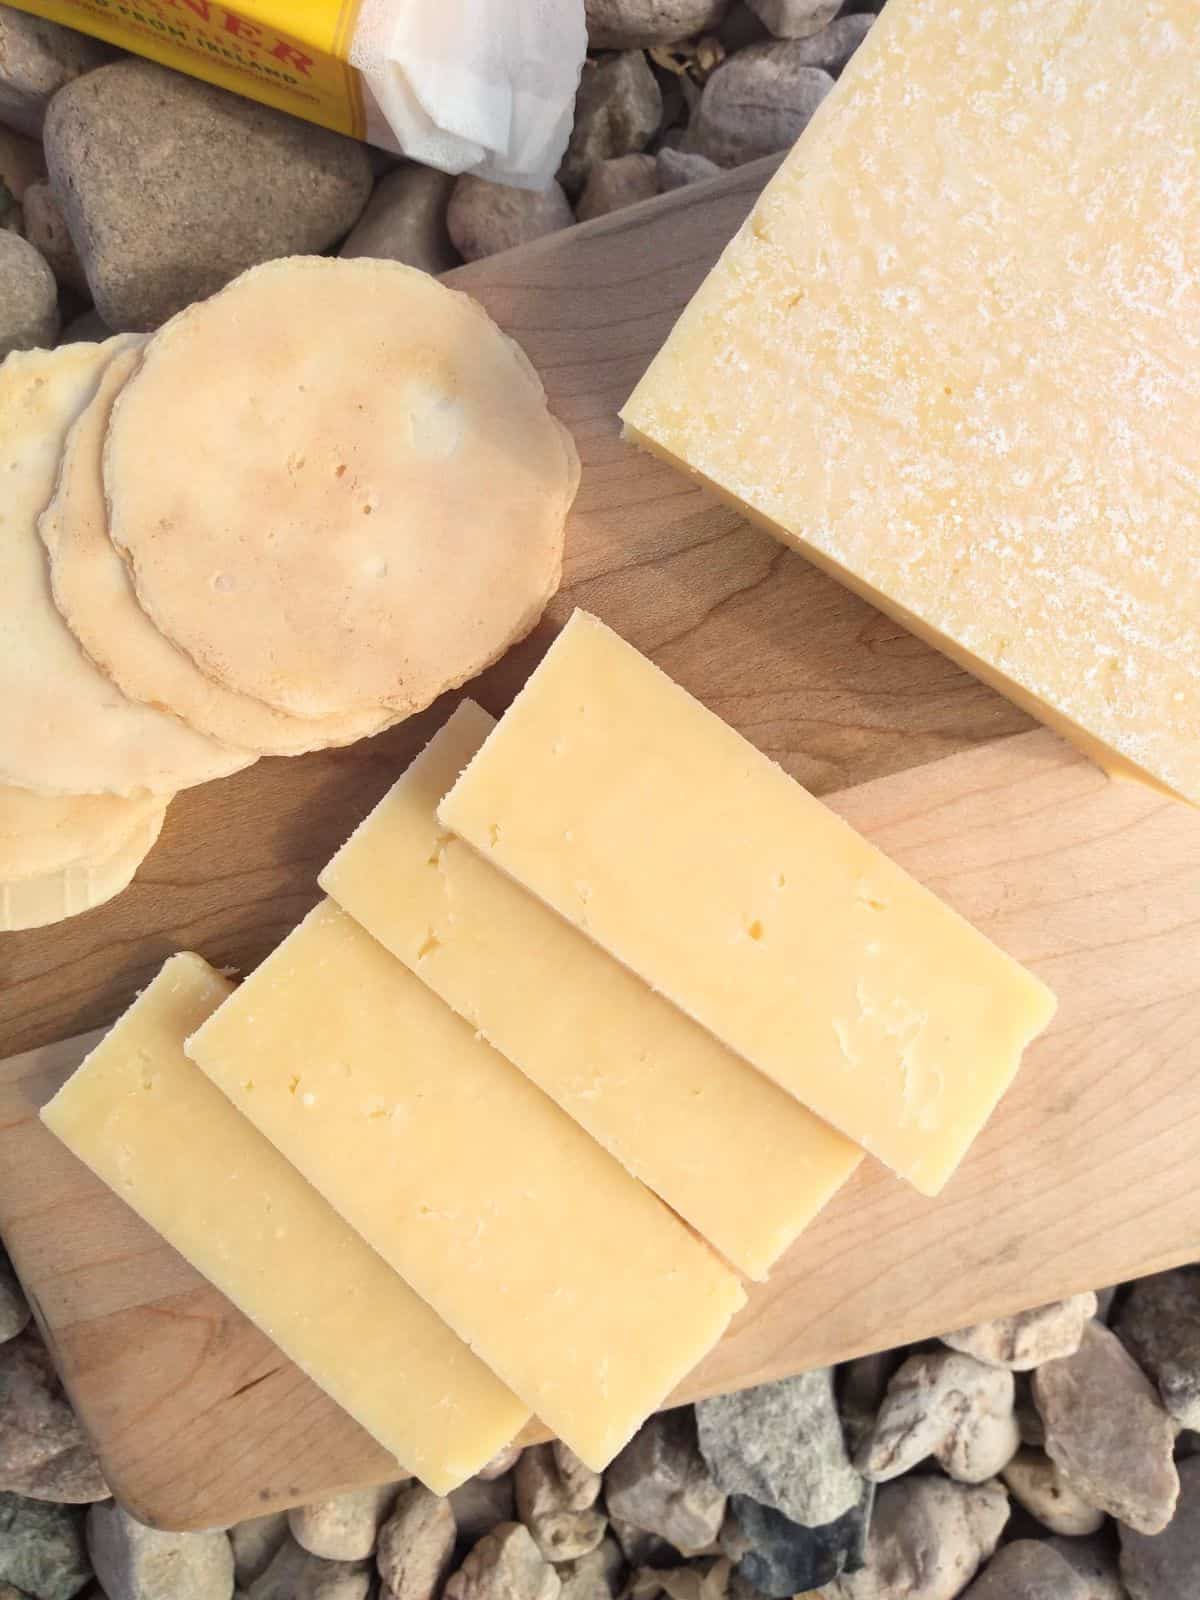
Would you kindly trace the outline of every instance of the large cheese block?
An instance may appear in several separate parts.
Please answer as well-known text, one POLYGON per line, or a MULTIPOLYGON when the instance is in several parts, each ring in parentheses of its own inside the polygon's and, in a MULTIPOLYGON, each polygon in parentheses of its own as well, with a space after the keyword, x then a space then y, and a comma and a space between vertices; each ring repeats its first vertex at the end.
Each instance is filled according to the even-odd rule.
POLYGON ((947 4, 937 0, 890 0, 864 45, 688 308, 623 412, 629 435, 693 472, 796 548, 1117 770, 1131 770, 1200 803, 1200 49, 1200 7, 1192 0, 947 4))
POLYGON ((743 1272, 760 1279, 858 1164, 862 1151, 804 1109, 576 930, 440 827, 435 809, 495 725, 490 715, 465 700, 320 876, 327 893, 743 1272))
POLYGON ((42 1119, 76 1156, 242 1310, 302 1369, 430 1488, 445 1494, 474 1473, 526 1423, 529 1411, 407 1285, 366 1245, 184 1055, 183 1042, 229 995, 233 986, 194 954, 176 954, 42 1111, 42 1119))
POLYGON ((798 1099, 927 1194, 944 1185, 1016 1071, 1022 1050, 1053 1014, 1054 998, 1040 982, 914 880, 603 624, 578 610, 438 811, 441 821, 798 1099))
POLYGON ((537 1414, 587 1462, 599 1470, 717 1339, 745 1297, 736 1276, 660 1202, 387 951, 330 901, 323 901, 189 1041, 187 1050, 233 1102, 537 1414))

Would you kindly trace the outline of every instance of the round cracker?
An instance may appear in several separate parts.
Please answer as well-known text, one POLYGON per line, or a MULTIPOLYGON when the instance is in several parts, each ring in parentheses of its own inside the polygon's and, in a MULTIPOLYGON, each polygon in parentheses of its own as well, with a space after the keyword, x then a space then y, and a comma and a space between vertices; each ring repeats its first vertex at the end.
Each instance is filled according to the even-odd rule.
POLYGON ((0 932, 23 930, 56 923, 86 912, 115 897, 127 887, 159 837, 168 802, 160 798, 155 810, 136 824, 124 841, 110 854, 102 858, 77 861, 56 872, 16 882, 0 882, 0 932))
POLYGON ((299 719, 223 687, 202 674, 190 658, 164 638, 138 605, 127 566, 109 538, 101 465, 103 443, 115 398, 141 359, 141 342, 116 354, 103 374, 97 393, 71 430, 64 451, 55 494, 37 524, 50 558, 52 592, 58 609, 87 654, 126 697, 174 714, 197 730, 225 744, 265 754, 294 755, 351 742, 378 731, 389 715, 376 709, 337 718, 299 719))
POLYGON ((474 302, 421 272, 391 261, 297 257, 255 267, 210 300, 182 312, 155 335, 114 407, 103 460, 112 539, 131 565, 139 603, 159 629, 216 681, 301 717, 376 705, 409 715, 487 666, 534 625, 560 580, 564 521, 578 483, 579 463, 570 437, 548 412, 542 386, 527 359, 474 302), (164 418, 190 460, 184 474, 161 447, 164 418))
POLYGON ((0 786, 0 881, 14 883, 55 873, 84 858, 101 859, 112 854, 133 832, 137 825, 163 810, 163 798, 145 793, 129 798, 103 795, 47 796, 11 786, 0 786))
POLYGON ((35 523, 52 495, 66 434, 94 394, 105 366, 130 340, 122 336, 100 345, 83 343, 10 355, 0 367, 0 614, 0 781, 48 794, 131 794, 145 789, 166 793, 241 769, 255 759, 252 753, 222 746, 166 714, 126 699, 86 656, 61 617, 51 595, 46 554, 35 523))

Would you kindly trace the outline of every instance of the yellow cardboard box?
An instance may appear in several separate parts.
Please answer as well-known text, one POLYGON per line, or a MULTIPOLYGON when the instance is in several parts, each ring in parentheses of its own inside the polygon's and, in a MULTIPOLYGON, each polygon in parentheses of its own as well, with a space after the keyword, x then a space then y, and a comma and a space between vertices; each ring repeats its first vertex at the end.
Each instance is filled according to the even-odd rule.
MULTIPOLYGON (((360 74, 347 60, 360 0, 238 0, 229 6, 214 0, 15 0, 18 8, 74 28, 266 104, 360 139, 368 136, 360 74)), ((370 137, 381 143, 374 118, 370 137)))

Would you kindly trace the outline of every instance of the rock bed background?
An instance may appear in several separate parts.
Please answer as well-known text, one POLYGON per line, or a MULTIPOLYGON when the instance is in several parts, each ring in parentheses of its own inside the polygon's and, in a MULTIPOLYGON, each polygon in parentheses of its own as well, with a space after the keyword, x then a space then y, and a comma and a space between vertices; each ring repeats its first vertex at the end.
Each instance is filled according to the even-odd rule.
MULTIPOLYGON (((1190 1600, 1200 1598, 1200 1268, 1188 1268, 653 1418, 601 1478, 556 1444, 509 1452, 446 1501, 410 1480, 206 1533, 175 1535, 144 1528, 116 1505, 57 1380, 12 1273, 0 1256, 0 1600, 498 1600, 770 1600, 815 1591, 833 1600, 1190 1600)), ((437 273, 790 147, 872 24, 883 0, 587 0, 592 53, 579 92, 574 133, 557 182, 533 194, 407 164, 0 5, 0 352, 150 328, 256 262, 300 251, 382 256, 437 273)))

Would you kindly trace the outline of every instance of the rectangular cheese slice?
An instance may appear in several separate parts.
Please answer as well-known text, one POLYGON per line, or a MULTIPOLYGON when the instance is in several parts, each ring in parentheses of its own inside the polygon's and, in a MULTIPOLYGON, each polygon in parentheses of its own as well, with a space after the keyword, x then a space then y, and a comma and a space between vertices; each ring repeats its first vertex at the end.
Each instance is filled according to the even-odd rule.
POLYGON ((1055 1000, 1042 984, 904 872, 602 623, 578 610, 438 811, 443 823, 578 927, 778 1084, 921 1190, 932 1195, 945 1183, 1015 1073, 1023 1047, 1051 1018, 1055 1000))
POLYGON ((188 1052, 231 1100, 560 1438, 599 1471, 720 1335, 745 1296, 736 1277, 670 1211, 332 901, 323 901, 188 1041, 188 1052))
POLYGON ((1194 0, 1089 0, 1089 4, 1003 3, 966 7, 929 0, 890 0, 870 35, 685 313, 622 413, 629 436, 693 472, 788 543, 1099 758, 1200 802, 1200 9, 1194 0))
POLYGON ((233 986, 195 955, 175 955, 42 1111, 42 1120, 91 1170, 184 1256, 342 1407, 436 1493, 447 1493, 475 1472, 525 1425, 530 1412, 376 1253, 372 1251, 184 1055, 183 1042, 227 998, 233 986))
POLYGON ((858 1164, 863 1152, 799 1105, 547 907, 440 827, 435 809, 496 724, 478 705, 465 700, 319 877, 321 885, 348 913, 742 1271, 759 1279, 858 1164))

